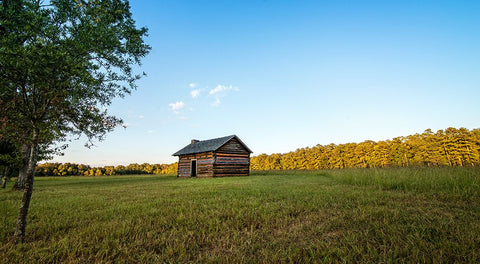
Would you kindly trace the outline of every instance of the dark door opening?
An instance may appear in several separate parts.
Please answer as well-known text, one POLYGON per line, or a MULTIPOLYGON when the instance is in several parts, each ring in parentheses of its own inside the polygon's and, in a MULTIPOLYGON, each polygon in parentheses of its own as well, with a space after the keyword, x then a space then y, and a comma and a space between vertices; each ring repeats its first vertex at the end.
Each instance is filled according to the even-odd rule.
POLYGON ((196 160, 192 160, 191 163, 191 177, 196 177, 197 175, 197 162, 196 160))

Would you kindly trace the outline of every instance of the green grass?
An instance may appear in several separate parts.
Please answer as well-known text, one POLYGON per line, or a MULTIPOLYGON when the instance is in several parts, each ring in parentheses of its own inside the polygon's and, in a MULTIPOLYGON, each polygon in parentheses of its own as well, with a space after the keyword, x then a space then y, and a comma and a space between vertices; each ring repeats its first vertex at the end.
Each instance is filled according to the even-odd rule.
POLYGON ((85 263, 98 262, 122 263, 189 262, 265 263, 292 262, 453 262, 480 263, 480 168, 411 168, 407 169, 371 169, 308 171, 256 172, 250 177, 199 179, 178 179, 173 176, 138 176, 37 178, 27 228, 27 244, 13 245, 12 239, 21 193, 9 190, 0 190, 0 263, 57 262, 85 263))

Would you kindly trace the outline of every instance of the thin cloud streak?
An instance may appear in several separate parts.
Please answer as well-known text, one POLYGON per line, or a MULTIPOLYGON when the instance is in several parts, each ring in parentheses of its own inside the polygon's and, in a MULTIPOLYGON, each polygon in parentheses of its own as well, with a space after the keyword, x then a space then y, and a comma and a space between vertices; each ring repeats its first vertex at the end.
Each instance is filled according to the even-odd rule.
POLYGON ((177 114, 180 112, 178 111, 182 109, 186 106, 185 105, 183 101, 178 101, 174 103, 170 103, 169 105, 172 111, 177 114))
POLYGON ((230 91, 239 91, 238 87, 235 87, 231 85, 228 86, 219 84, 215 88, 210 90, 209 92, 209 96, 212 96, 216 99, 215 100, 212 104, 212 106, 219 106, 221 103, 221 98, 225 97, 228 93, 230 91))

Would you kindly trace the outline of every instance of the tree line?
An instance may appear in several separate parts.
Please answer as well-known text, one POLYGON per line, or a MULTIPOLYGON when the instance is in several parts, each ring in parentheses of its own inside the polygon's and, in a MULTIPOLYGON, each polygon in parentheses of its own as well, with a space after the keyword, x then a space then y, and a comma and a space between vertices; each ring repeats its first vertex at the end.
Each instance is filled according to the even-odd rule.
MULTIPOLYGON (((480 129, 453 128, 451 127, 444 130, 439 130, 434 133, 430 128, 419 134, 392 138, 391 140, 377 141, 368 140, 360 143, 332 144, 301 148, 288 153, 262 154, 251 158, 250 165, 251 170, 290 170, 301 169, 305 170, 326 169, 357 168, 401 167, 416 166, 480 166, 480 129)), ((100 176, 146 174, 177 174, 178 163, 166 164, 133 163, 126 166, 122 165, 115 166, 93 167, 89 165, 70 163, 44 163, 38 165, 35 170, 35 176, 100 176)))
POLYGON ((146 174, 176 174, 177 168, 177 163, 167 164, 151 164, 145 163, 141 164, 133 163, 126 166, 122 165, 115 166, 93 167, 88 165, 71 163, 44 163, 38 165, 35 170, 35 175, 38 176, 100 176, 123 175, 146 174))
POLYGON ((282 154, 262 154, 251 158, 251 170, 290 170, 301 169, 305 170, 324 169, 361 168, 397 167, 420 166, 480 166, 480 129, 450 128, 433 132, 430 128, 419 134, 397 137, 390 140, 376 141, 369 140, 359 143, 319 145, 312 147, 301 148, 291 152, 282 154))
MULTIPOLYGON (((419 134, 392 138, 391 140, 377 141, 368 140, 360 143, 332 144, 301 148, 288 153, 262 154, 251 158, 250 163, 251 170, 291 170, 300 169, 304 170, 327 169, 356 168, 403 167, 414 166, 480 166, 480 129, 453 128, 451 127, 444 130, 439 130, 434 133, 430 128, 419 134)), ((100 176, 146 174, 177 174, 178 163, 166 164, 147 164, 149 163, 98 167, 92 167, 88 165, 69 163, 44 163, 37 166, 34 175, 41 176, 100 176)))

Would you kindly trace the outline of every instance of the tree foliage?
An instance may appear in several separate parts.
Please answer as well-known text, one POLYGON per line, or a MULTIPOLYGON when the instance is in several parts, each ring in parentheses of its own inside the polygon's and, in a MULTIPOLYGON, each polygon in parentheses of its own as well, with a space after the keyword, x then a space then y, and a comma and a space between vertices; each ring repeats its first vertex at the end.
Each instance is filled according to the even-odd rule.
POLYGON ((0 170, 1 188, 5 188, 9 178, 14 177, 16 172, 18 173, 18 170, 20 166, 20 158, 15 145, 8 141, 0 137, 0 170))
POLYGON ((422 133, 403 137, 398 137, 388 140, 375 142, 370 140, 359 143, 317 145, 313 147, 301 148, 295 151, 283 154, 262 154, 251 158, 251 170, 287 170, 302 169, 306 170, 319 169, 366 168, 421 166, 480 166, 480 129, 469 130, 465 128, 458 129, 450 127, 444 130, 439 130, 435 133, 428 129, 422 133))
POLYGON ((110 115, 101 107, 111 104, 112 98, 130 93, 140 76, 133 73, 132 65, 140 63, 140 59, 148 53, 149 48, 142 39, 146 34, 146 28, 136 28, 129 9, 128 2, 117 0, 101 1, 53 0, 47 5, 42 5, 43 1, 2 1, 2 10, 0 49, 0 83, 6 125, 3 134, 14 135, 27 141, 31 139, 32 130, 38 130, 40 141, 49 143, 54 139, 62 138, 68 133, 87 135, 89 139, 102 139, 105 134, 122 121, 110 115))
POLYGON ((122 165, 98 167, 92 167, 88 165, 69 163, 44 163, 36 166, 36 176, 101 176, 124 175, 149 174, 165 174, 174 175, 177 171, 177 163, 167 164, 151 164, 145 163, 141 164, 133 163, 126 166, 122 165))

